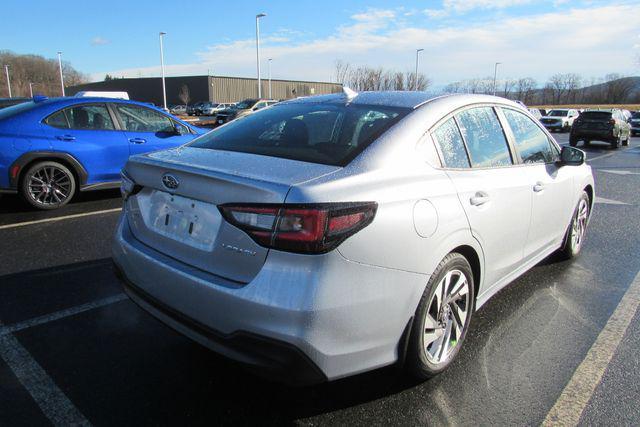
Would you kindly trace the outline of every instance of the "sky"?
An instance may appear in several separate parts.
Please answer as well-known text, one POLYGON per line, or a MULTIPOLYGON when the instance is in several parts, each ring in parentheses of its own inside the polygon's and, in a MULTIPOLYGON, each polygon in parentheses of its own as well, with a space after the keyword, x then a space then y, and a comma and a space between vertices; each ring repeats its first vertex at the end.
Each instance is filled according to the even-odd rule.
POLYGON ((285 79, 333 81, 336 60, 357 66, 370 66, 410 72, 415 68, 416 49, 421 48, 419 68, 437 87, 463 79, 487 77, 493 74, 495 62, 500 62, 499 75, 504 78, 532 77, 542 83, 555 73, 578 73, 587 79, 614 73, 640 76, 640 0, 481 0, 395 1, 391 0, 253 1, 157 1, 61 2, 30 0, 2 0, 2 24, 0 28, 0 48, 23 54, 37 54, 52 58, 62 50, 63 59, 94 80, 102 80, 107 73, 120 77, 144 77, 160 75, 159 31, 164 31, 164 53, 167 76, 207 74, 252 77, 256 76, 255 14, 267 13, 260 21, 263 79, 267 74, 267 58, 272 58, 272 77, 285 79))

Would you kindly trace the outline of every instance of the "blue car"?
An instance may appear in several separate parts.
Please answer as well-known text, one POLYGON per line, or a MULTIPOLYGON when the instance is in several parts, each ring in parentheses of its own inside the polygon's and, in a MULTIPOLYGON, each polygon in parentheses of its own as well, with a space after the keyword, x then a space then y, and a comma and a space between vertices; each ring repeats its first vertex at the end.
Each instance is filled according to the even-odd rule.
POLYGON ((0 110, 0 193, 18 193, 31 205, 40 209, 56 209, 68 203, 77 191, 86 191, 119 187, 120 182, 120 171, 130 156, 178 146, 186 143, 207 131, 193 126, 144 103, 110 98, 57 98, 35 97, 33 100, 0 110))

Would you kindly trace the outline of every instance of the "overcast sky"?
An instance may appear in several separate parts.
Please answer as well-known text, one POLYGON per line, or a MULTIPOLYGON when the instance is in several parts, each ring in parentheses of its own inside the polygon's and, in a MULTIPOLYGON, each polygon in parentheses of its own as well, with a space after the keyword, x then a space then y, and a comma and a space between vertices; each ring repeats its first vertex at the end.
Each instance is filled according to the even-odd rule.
POLYGON ((0 30, 0 48, 22 53, 35 53, 54 58, 56 51, 63 50, 63 58, 95 80, 102 80, 105 74, 130 77, 159 75, 158 31, 165 31, 165 60, 167 75, 211 74, 254 77, 256 73, 255 40, 255 14, 261 12, 268 14, 261 22, 263 71, 266 77, 266 58, 273 58, 273 78, 332 81, 335 60, 408 72, 415 66, 415 49, 421 48, 420 71, 430 77, 436 86, 463 79, 492 75, 494 62, 502 62, 499 72, 502 77, 534 77, 541 83, 554 73, 576 72, 588 79, 613 72, 630 75, 640 75, 640 1, 557 0, 553 1, 530 0, 358 1, 240 1, 234 2, 124 1, 68 3, 31 1, 27 8, 24 1, 3 0, 3 12, 4 18, 0 30))

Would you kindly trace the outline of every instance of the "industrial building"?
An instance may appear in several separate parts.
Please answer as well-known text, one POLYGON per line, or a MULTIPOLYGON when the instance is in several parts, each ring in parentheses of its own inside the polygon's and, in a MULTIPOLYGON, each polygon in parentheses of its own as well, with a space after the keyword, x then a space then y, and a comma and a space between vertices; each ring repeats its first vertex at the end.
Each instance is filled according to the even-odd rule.
MULTIPOLYGON (((188 88, 190 96, 189 105, 200 101, 223 102, 236 102, 244 99, 257 97, 257 79, 247 78, 203 75, 205 76, 196 76, 165 77, 167 104, 184 104, 179 95, 184 85, 188 88)), ((148 102, 158 105, 163 105, 162 88, 162 81, 160 77, 148 78, 119 78, 69 87, 66 90, 67 95, 73 95, 80 91, 126 91, 131 99, 143 102, 148 102)), ((271 81, 271 99, 288 99, 303 96, 326 94, 340 92, 343 86, 337 83, 283 80, 275 80, 271 81)), ((269 80, 261 80, 263 98, 269 97, 269 80)))

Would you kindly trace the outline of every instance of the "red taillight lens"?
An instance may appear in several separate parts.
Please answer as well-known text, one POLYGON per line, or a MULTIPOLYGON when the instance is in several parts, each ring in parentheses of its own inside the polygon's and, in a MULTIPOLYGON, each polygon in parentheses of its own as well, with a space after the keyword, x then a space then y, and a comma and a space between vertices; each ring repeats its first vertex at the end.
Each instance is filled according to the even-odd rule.
POLYGON ((615 119, 610 119, 608 123, 611 125, 615 125, 616 122, 615 119))
POLYGON ((290 252, 307 253, 322 253, 327 252, 335 248, 347 238, 370 224, 374 217, 378 206, 374 201, 363 203, 345 203, 310 205, 224 205, 219 207, 222 214, 227 221, 246 232, 255 241, 262 246, 290 252))

